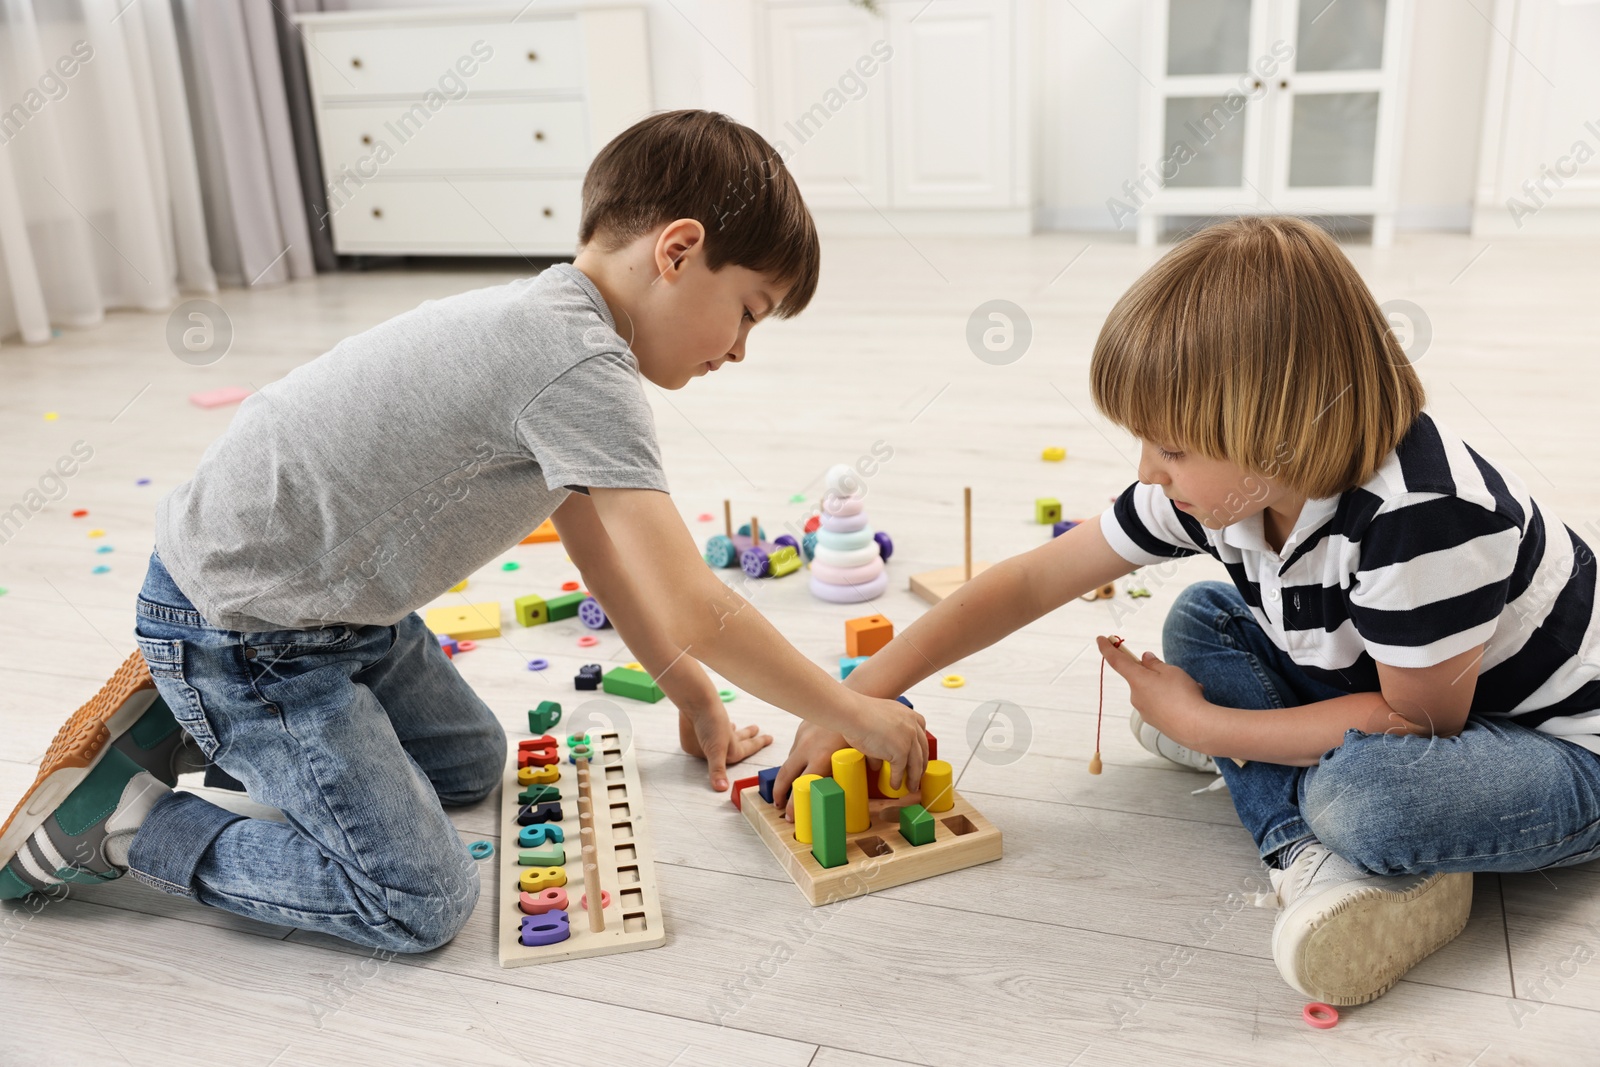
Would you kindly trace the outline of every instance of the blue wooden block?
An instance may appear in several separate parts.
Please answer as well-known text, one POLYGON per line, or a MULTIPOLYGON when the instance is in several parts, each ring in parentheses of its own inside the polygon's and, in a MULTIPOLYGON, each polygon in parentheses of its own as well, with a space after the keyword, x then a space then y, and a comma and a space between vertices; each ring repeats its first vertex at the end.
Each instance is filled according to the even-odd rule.
POLYGON ((869 657, 865 656, 852 657, 846 656, 842 656, 839 661, 840 667, 840 676, 841 680, 848 678, 855 668, 866 662, 869 657))
POLYGON ((758 774, 758 786, 760 794, 763 800, 770 804, 773 803, 773 794, 775 783, 779 768, 775 767, 762 770, 758 774))

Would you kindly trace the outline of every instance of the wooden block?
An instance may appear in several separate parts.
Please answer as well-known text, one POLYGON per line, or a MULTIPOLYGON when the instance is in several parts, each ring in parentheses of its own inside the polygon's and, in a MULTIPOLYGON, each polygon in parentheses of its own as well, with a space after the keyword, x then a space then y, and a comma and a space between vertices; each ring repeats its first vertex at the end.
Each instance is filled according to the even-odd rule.
POLYGON ((544 624, 550 621, 548 606, 545 598, 531 594, 514 599, 515 614, 519 625, 526 627, 544 624))
POLYGON ((864 754, 852 747, 835 751, 832 755, 833 780, 839 785, 845 796, 845 830, 850 833, 865 831, 870 827, 869 801, 867 786, 867 774, 864 754))
MULTIPOLYGON (((935 840, 922 846, 913 846, 897 832, 900 811, 908 806, 903 799, 872 801, 872 828, 863 833, 846 835, 845 864, 826 868, 812 851, 816 845, 799 842, 780 810, 770 805, 752 804, 741 812, 811 905, 822 905, 1000 859, 1003 853, 1003 835, 959 793, 952 793, 952 809, 933 815, 935 840)), ((839 788, 830 778, 810 784, 813 806, 819 789, 839 788)))
POLYGON ((814 782, 821 780, 822 776, 814 774, 806 774, 798 777, 793 784, 792 793, 794 804, 794 834, 797 841, 804 844, 813 844, 812 823, 811 787, 814 782))
POLYGON ((603 688, 604 692, 650 703, 654 703, 664 699, 665 694, 648 674, 641 670, 631 670, 625 667, 617 667, 603 675, 603 688))
POLYGON ((601 682, 601 667, 597 664, 584 664, 580 669, 574 680, 575 689, 582 691, 590 691, 599 689, 601 682))
POLYGON ((581 591, 567 593, 556 597, 546 598, 548 621, 554 622, 577 616, 579 606, 588 596, 587 592, 581 591))
MULTIPOLYGON (((930 604, 936 604, 947 598, 968 581, 963 566, 958 565, 911 576, 909 590, 930 604)), ((990 563, 974 561, 972 565, 972 576, 976 576, 988 567, 990 563)))
POLYGON ((1044 525, 1051 525, 1059 521, 1062 517, 1062 506, 1059 500, 1054 498, 1036 498, 1035 503, 1035 522, 1044 525))
POLYGON ((529 784, 518 795, 518 802, 524 804, 540 804, 558 800, 560 796, 560 791, 558 786, 551 784, 529 784))
POLYGON ((560 775, 559 767, 552 764, 543 766, 533 765, 518 767, 517 781, 519 785, 548 784, 557 781, 560 775))
POLYGON ((758 780, 759 794, 763 801, 771 805, 774 801, 773 792, 777 775, 779 771, 778 766, 761 770, 757 776, 758 780))
POLYGON ((869 657, 864 655, 862 656, 848 656, 840 657, 840 680, 848 678, 855 668, 866 662, 869 657))
POLYGON ((869 656, 888 644, 893 636, 893 623, 882 615, 871 615, 845 621, 845 645, 847 655, 851 657, 869 656))
POLYGON ((474 604, 451 606, 430 609, 425 616, 425 625, 436 634, 444 634, 457 640, 476 640, 499 637, 501 633, 499 602, 492 601, 474 604))
POLYGON ((535 893, 551 887, 566 886, 567 878, 564 869, 560 867, 530 867, 522 872, 518 880, 520 892, 535 893))
MULTIPOLYGON (((846 838, 845 818, 846 800, 844 791, 834 779, 821 778, 810 786, 812 833, 811 855, 821 868, 836 868, 845 864, 846 838)), ((768 806, 766 810, 775 810, 768 806)))
POLYGON ((930 812, 939 813, 951 810, 954 795, 953 784, 953 768, 947 761, 931 759, 926 766, 920 785, 920 794, 923 799, 923 804, 930 812))
POLYGON ((451 587, 450 587, 448 591, 453 593, 467 590, 469 579, 463 579, 451 587))
POLYGON ((560 867, 566 864, 565 846, 561 843, 549 842, 540 847, 520 850, 517 863, 522 866, 549 867, 560 867))
POLYGON ((560 822, 563 818, 563 810, 560 803, 548 803, 521 806, 516 815, 517 825, 522 826, 544 822, 560 822))
POLYGON ((935 819, 921 804, 917 804, 900 810, 900 835, 914 847, 932 843, 935 838, 935 819))
POLYGON ((624 750, 616 730, 589 730, 592 761, 578 771, 564 773, 559 781, 561 814, 556 820, 524 826, 517 821, 523 810, 516 802, 517 773, 510 758, 502 783, 500 893, 485 892, 483 906, 498 907, 499 960, 505 968, 655 947, 665 943, 666 934, 635 748, 624 750), (562 902, 548 914, 569 910, 567 891, 573 905, 579 904, 579 888, 584 881, 582 846, 593 847, 599 893, 601 922, 589 921, 587 904, 575 913, 565 940, 539 945, 523 944, 520 918, 537 910, 559 889, 562 902), (512 841, 524 849, 563 845, 565 864, 521 867, 512 841), (553 871, 561 875, 537 892, 523 897, 521 887, 524 871, 553 871), (587 807, 587 819, 579 812, 579 771, 588 770, 596 800, 587 807))
POLYGON ((759 775, 736 780, 732 785, 730 791, 731 800, 737 810, 742 810, 742 797, 746 789, 758 786, 759 782, 759 775))
POLYGON ((783 546, 774 551, 769 558, 769 577, 778 578, 800 570, 801 561, 798 553, 793 547, 783 546))
POLYGON ((559 723, 562 713, 561 705, 557 702, 546 700, 540 702, 537 708, 528 710, 530 732, 537 734, 543 734, 559 723))
POLYGON ((937 738, 929 732, 925 730, 928 746, 928 758, 930 761, 938 758, 938 745, 937 738))
POLYGON ((891 785, 892 777, 892 765, 886 761, 881 764, 876 784, 883 798, 899 799, 907 795, 910 791, 909 784, 903 780, 900 788, 896 789, 891 785))
POLYGON ((551 520, 547 518, 533 531, 522 539, 521 544, 558 542, 560 538, 551 520))

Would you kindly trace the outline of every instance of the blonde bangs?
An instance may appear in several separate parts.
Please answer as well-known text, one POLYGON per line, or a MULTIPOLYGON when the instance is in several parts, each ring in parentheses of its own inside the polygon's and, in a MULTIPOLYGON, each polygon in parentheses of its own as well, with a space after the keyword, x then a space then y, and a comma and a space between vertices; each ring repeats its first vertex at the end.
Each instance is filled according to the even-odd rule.
POLYGON ((1404 434, 1426 401, 1423 386, 1357 271, 1332 240, 1312 224, 1290 217, 1245 218, 1207 228, 1178 245, 1135 283, 1113 308, 1099 335, 1090 366, 1094 404, 1109 419, 1150 443, 1227 461, 1307 497, 1333 496, 1367 480, 1404 434))

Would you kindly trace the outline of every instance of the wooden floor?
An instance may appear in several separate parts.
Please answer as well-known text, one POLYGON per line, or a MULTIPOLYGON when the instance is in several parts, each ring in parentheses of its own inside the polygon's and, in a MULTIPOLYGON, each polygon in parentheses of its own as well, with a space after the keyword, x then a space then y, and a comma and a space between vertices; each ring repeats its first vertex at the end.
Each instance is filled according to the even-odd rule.
MULTIPOLYGON (((625 702, 637 739, 670 936, 659 950, 506 971, 495 965, 493 860, 481 864, 486 893, 466 932, 433 954, 387 959, 327 937, 240 920, 121 880, 39 907, 7 905, 0 914, 0 1064, 534 1063, 721 1064, 1300 1064, 1594 1064, 1600 1012, 1600 869, 1479 877, 1469 929, 1374 1005, 1348 1010, 1335 1030, 1310 1030, 1268 955, 1274 913, 1242 903, 1262 872, 1225 792, 1190 794, 1209 779, 1166 766, 1137 747, 1126 728, 1126 690, 1109 677, 1104 775, 1089 777, 1098 671, 1092 636, 1115 631, 1152 650, 1175 592, 1225 573, 1205 556, 1148 579, 1150 599, 1072 604, 961 665, 965 689, 925 683, 911 693, 958 772, 958 788, 1006 834, 1002 861, 813 911, 697 763, 677 752, 673 709, 625 702)), ((737 516, 798 522, 830 464, 893 449, 869 483, 868 515, 896 541, 891 591, 872 607, 904 627, 924 609, 905 590, 908 574, 959 561, 961 486, 974 487, 977 555, 992 561, 1041 543, 1049 531, 1031 522, 1034 497, 1059 496, 1069 515, 1093 515, 1134 479, 1132 440, 1093 413, 1085 375, 1094 337, 1112 302, 1154 257, 1131 246, 1061 233, 1029 239, 913 239, 830 240, 822 287, 806 315, 757 329, 749 360, 672 396, 650 389, 676 500, 698 541, 713 530, 695 518, 731 496, 737 516), (1032 348, 1008 367, 979 361, 964 341, 969 312, 995 297, 1018 303, 1032 320, 1032 348), (1039 461, 1050 444, 1069 450, 1064 465, 1039 461)), ((182 480, 232 415, 185 402, 197 389, 268 383, 352 333, 426 300, 528 272, 519 262, 425 271, 379 270, 220 296, 237 333, 231 353, 211 367, 187 366, 166 349, 164 316, 128 313, 40 348, 0 347, 0 511, 19 500, 78 439, 94 450, 67 488, 0 552, 0 804, 20 794, 59 723, 132 648, 132 607, 150 545, 154 501, 182 480)), ((1539 502, 1594 543, 1600 513, 1590 444, 1600 349, 1600 266, 1592 245, 1403 235, 1393 249, 1350 248, 1380 300, 1409 299, 1431 318, 1431 345, 1418 363, 1436 415, 1521 475, 1539 502)), ((539 699, 575 700, 569 680, 578 662, 630 660, 613 634, 580 651, 575 620, 483 642, 456 662, 517 738, 539 699), (544 675, 523 669, 534 654, 552 659, 544 675)), ((761 586, 755 604, 818 664, 836 665, 850 609, 820 603, 797 576, 761 586)), ((550 590, 575 573, 558 545, 532 545, 472 577, 471 600, 550 590)), ((744 694, 730 707, 779 738, 753 765, 781 762, 796 720, 744 694)), ((452 814, 465 840, 495 837, 497 797, 452 814)))

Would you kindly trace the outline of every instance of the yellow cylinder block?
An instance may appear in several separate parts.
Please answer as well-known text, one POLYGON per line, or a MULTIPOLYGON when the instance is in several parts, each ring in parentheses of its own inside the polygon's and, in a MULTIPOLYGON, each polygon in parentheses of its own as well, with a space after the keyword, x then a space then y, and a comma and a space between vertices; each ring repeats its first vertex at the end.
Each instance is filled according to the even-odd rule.
POLYGON ((808 844, 813 843, 810 787, 812 782, 819 780, 824 776, 813 774, 799 776, 793 783, 792 794, 794 802, 795 828, 795 837, 798 842, 808 844))
POLYGON ((891 786, 892 774, 892 765, 886 761, 880 765, 878 784, 879 790, 885 797, 898 798, 906 796, 910 791, 903 779, 900 789, 896 789, 891 786))
POLYGON ((869 809, 865 757, 861 752, 852 748, 846 748, 834 752, 832 756, 833 777, 845 793, 846 833, 863 832, 871 826, 869 809))
POLYGON ((920 785, 923 807, 930 812, 941 812, 950 810, 954 803, 953 780, 953 770, 951 764, 943 760, 930 760, 926 765, 920 785))

